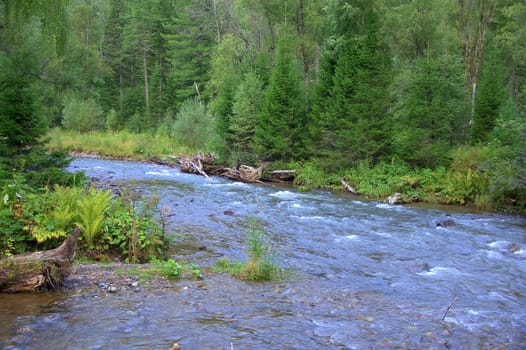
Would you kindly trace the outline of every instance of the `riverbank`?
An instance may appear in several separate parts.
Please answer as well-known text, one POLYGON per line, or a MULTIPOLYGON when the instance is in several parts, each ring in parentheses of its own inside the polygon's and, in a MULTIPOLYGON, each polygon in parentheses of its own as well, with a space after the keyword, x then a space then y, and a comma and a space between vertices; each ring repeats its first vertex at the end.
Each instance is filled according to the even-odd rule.
POLYGON ((177 291, 190 285, 199 288, 204 285, 202 281, 196 279, 190 274, 184 274, 177 278, 167 278, 155 271, 155 266, 151 264, 99 263, 74 263, 71 273, 65 278, 62 290, 67 293, 68 292, 80 293, 90 295, 100 295, 115 294, 119 295, 161 293, 169 291, 177 291))
MULTIPOLYGON (((520 189, 510 190, 504 188, 493 178, 485 165, 489 158, 496 156, 489 149, 464 147, 457 150, 452 154, 452 162, 448 168, 440 167, 433 169, 415 169, 400 161, 394 159, 389 163, 370 164, 366 162, 359 162, 352 168, 339 171, 335 173, 327 173, 316 160, 301 162, 282 163, 271 165, 266 169, 291 169, 295 171, 294 185, 302 191, 308 191, 312 189, 326 189, 338 191, 345 191, 342 179, 363 196, 369 199, 384 200, 396 193, 400 193, 398 203, 412 203, 419 202, 467 207, 479 210, 526 214, 526 203, 522 200, 520 189)), ((48 134, 50 141, 47 147, 51 150, 70 149, 73 157, 98 157, 106 159, 130 160, 175 166, 173 155, 187 155, 194 154, 198 151, 178 144, 172 139, 151 134, 135 134, 127 132, 109 133, 100 132, 80 133, 55 129, 48 134)))

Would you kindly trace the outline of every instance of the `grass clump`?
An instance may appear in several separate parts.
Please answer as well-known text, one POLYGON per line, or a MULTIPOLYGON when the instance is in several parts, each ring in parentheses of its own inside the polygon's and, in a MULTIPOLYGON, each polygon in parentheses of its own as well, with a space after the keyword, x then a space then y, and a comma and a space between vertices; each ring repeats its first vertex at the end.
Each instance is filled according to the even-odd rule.
MULTIPOLYGON (((148 267, 132 268, 127 269, 125 273, 128 275, 136 275, 142 280, 151 280, 159 276, 163 277, 170 280, 175 280, 181 278, 181 276, 190 276, 195 279, 203 279, 203 275, 199 269, 195 264, 182 264, 170 258, 164 261, 158 260, 152 263, 148 267)), ((124 274, 124 272, 120 269, 119 274, 124 274)))
POLYGON ((259 225, 255 219, 251 219, 249 223, 247 242, 247 249, 246 253, 248 257, 247 262, 231 262, 226 258, 217 261, 215 265, 215 270, 223 272, 227 272, 240 279, 246 281, 269 281, 277 279, 283 275, 283 271, 278 267, 274 261, 271 245, 263 228, 259 225))
POLYGON ((197 152, 197 149, 183 145, 176 139, 167 135, 148 133, 132 133, 128 131, 120 131, 116 132, 106 131, 93 131, 86 133, 70 130, 64 130, 57 128, 52 130, 46 135, 49 140, 47 148, 51 150, 59 150, 68 149, 83 152, 93 152, 101 156, 119 158, 131 158, 141 160, 146 160, 153 156, 159 156, 179 154, 192 154, 197 152))

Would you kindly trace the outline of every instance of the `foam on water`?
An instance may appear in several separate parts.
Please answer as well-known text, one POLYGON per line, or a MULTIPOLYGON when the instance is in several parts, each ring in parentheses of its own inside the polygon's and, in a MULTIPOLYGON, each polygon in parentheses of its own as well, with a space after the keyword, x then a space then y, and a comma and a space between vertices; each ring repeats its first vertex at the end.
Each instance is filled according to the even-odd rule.
POLYGON ((164 169, 160 171, 146 171, 145 173, 146 175, 163 176, 170 177, 180 175, 167 169, 164 169))
POLYGON ((279 198, 284 199, 289 199, 296 198, 298 195, 295 193, 290 191, 284 190, 286 191, 280 191, 273 193, 270 194, 270 196, 279 198))
POLYGON ((448 274, 458 274, 459 272, 457 269, 453 268, 439 266, 431 268, 429 271, 424 271, 416 273, 419 275, 426 276, 428 276, 447 275, 448 274))
POLYGON ((340 243, 338 242, 347 241, 351 241, 359 238, 359 236, 357 235, 352 234, 343 237, 339 237, 335 239, 335 242, 340 243))

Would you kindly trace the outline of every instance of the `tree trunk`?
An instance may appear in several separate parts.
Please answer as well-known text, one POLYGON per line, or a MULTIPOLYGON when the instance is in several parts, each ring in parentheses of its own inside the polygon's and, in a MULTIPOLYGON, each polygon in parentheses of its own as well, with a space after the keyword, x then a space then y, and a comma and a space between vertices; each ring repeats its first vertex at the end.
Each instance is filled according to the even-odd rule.
POLYGON ((15 256, 0 260, 0 292, 31 292, 46 288, 56 289, 60 287, 64 279, 70 272, 76 249, 77 240, 81 229, 77 227, 63 243, 58 247, 54 249, 15 256))
POLYGON ((145 99, 145 103, 146 115, 149 116, 149 107, 150 103, 149 88, 148 74, 147 59, 147 48, 145 43, 143 46, 143 73, 144 81, 145 99))
POLYGON ((496 0, 478 0, 478 18, 476 30, 476 39, 472 35, 471 20, 473 8, 471 0, 468 0, 466 10, 466 21, 465 50, 464 55, 466 67, 466 87, 471 88, 471 100, 472 106, 469 124, 472 125, 474 121, 477 86, 480 69, 483 61, 486 36, 489 25, 492 20, 494 11, 496 4, 496 0))

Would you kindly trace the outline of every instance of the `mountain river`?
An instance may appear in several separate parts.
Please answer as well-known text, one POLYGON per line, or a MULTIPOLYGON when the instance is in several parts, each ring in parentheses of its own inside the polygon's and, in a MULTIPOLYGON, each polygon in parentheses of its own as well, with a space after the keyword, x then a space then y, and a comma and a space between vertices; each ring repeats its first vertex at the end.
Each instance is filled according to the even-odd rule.
POLYGON ((144 163, 90 159, 75 159, 70 166, 71 171, 84 170, 87 175, 107 181, 129 181, 143 194, 160 196, 161 205, 171 208, 169 227, 176 250, 175 260, 196 264, 204 273, 203 281, 179 281, 180 288, 144 295, 140 293, 123 296, 116 293, 95 296, 78 292, 8 295, 0 295, 0 349, 167 349, 175 343, 187 349, 526 349, 526 217, 469 211, 458 208, 422 205, 394 206, 341 193, 323 191, 301 192, 289 187, 247 184, 180 173, 177 169, 144 163), (288 272, 283 280, 268 282, 242 282, 224 273, 211 272, 210 266, 223 257, 236 261, 245 259, 247 223, 254 217, 264 228, 272 247, 276 263, 288 272), (449 218, 456 224, 446 227, 436 226, 436 220, 449 218))

